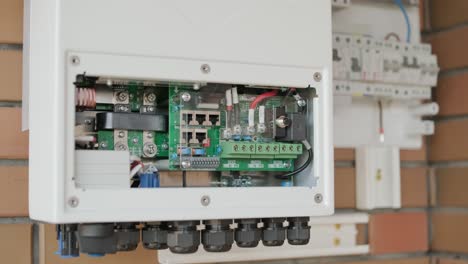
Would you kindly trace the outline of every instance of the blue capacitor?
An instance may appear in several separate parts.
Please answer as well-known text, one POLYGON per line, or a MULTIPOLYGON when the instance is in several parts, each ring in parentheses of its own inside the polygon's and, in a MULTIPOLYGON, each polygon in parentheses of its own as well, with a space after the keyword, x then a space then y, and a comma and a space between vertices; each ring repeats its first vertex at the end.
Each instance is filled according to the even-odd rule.
POLYGON ((155 173, 146 173, 140 174, 140 188, 156 188, 160 187, 159 175, 156 171, 155 173))

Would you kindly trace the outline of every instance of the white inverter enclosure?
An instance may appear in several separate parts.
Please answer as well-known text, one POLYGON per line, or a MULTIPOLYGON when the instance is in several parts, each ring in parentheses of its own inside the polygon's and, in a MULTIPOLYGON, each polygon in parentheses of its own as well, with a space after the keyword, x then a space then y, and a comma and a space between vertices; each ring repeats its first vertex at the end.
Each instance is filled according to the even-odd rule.
MULTIPOLYGON (((55 223, 72 223, 247 218, 330 215, 334 212, 333 177, 331 61, 331 3, 327 0, 316 1, 304 0, 281 1, 277 0, 175 0, 171 1, 153 0, 100 0, 42 0, 26 2, 26 9, 30 15, 26 20, 27 37, 24 94, 28 94, 30 142, 30 215, 32 219, 55 223), (309 129, 308 138, 314 153, 313 165, 294 177, 294 187, 212 188, 213 187, 136 189, 124 188, 86 188, 82 186, 100 186, 102 182, 77 185, 76 178, 79 164, 97 164, 93 161, 76 163, 75 140, 75 89, 74 83, 80 74, 115 80, 136 80, 196 84, 216 83, 225 84, 239 84, 258 87, 293 87, 299 89, 314 88, 314 93, 307 99, 312 106, 308 110, 309 118, 304 126, 309 129)), ((101 164, 99 170, 105 170, 106 164, 101 164)), ((86 171, 87 179, 93 175, 86 171)))

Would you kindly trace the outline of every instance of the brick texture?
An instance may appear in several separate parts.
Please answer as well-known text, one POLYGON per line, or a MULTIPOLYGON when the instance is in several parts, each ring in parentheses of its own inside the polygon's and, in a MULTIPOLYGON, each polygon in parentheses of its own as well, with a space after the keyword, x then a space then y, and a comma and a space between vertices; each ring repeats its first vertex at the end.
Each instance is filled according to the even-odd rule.
POLYGON ((468 213, 455 213, 441 212, 437 212, 432 214, 432 250, 445 252, 460 253, 468 253, 468 230, 467 226, 468 220, 468 213))
POLYGON ((451 259, 447 258, 434 258, 435 263, 438 264, 468 264, 468 260, 451 259))
POLYGON ((431 25, 432 29, 438 30, 458 25, 463 23, 468 22, 468 1, 458 0, 446 1, 448 0, 430 0, 430 11, 431 25))
POLYGON ((439 64, 442 70, 447 70, 466 67, 468 64, 468 53, 466 52, 466 48, 468 44, 468 25, 463 27, 457 28, 447 31, 440 32, 433 35, 425 39, 432 44, 433 52, 438 55, 439 64))
POLYGON ((0 43, 22 43, 23 35, 22 37, 23 19, 23 0, 0 0, 0 43))
POLYGON ((371 252, 371 254, 384 254, 397 253, 420 252, 424 252, 428 250, 428 241, 427 214, 423 212, 419 213, 384 213, 371 215, 369 225, 369 237, 371 252))
POLYGON ((0 140, 0 159, 24 159, 28 158, 28 132, 21 132, 21 108, 0 108, 0 123, 3 124, 2 129, 0 140))
POLYGON ((451 161, 468 160, 468 140, 467 133, 468 135, 468 120, 451 120, 453 121, 438 122, 435 129, 436 133, 431 137, 431 141, 430 160, 435 161, 451 161))
POLYGON ((407 259, 401 259, 381 260, 374 260, 355 262, 345 262, 343 263, 350 264, 428 264, 430 263, 430 259, 428 258, 412 258, 414 259, 409 258, 407 259))
POLYGON ((468 114, 468 105, 466 102, 466 98, 468 98, 468 90, 466 86, 468 82, 468 73, 463 73, 461 74, 452 75, 440 78, 438 86, 435 90, 435 98, 440 107, 439 115, 442 116, 459 115, 468 114))
POLYGON ((2 80, 0 92, 0 101, 21 101, 22 69, 22 52, 15 50, 0 50, 0 80, 2 80))
POLYGON ((32 264, 32 226, 29 224, 0 224, 0 263, 28 264, 32 264))
POLYGON ((335 207, 343 209, 352 209, 356 207, 356 177, 354 168, 335 168, 335 207))
POLYGON ((28 216, 28 168, 23 166, 0 166, 0 217, 28 216))
POLYGON ((401 193, 402 207, 409 208, 414 208, 427 207, 429 199, 428 189, 427 172, 427 168, 422 167, 420 168, 401 168, 401 193))
POLYGON ((355 160, 355 151, 354 149, 346 148, 347 149, 341 148, 335 148, 334 153, 334 157, 335 161, 351 161, 355 160))
POLYGON ((467 190, 468 182, 468 168, 442 168, 436 170, 437 204, 438 206, 453 207, 468 207, 468 194, 467 190))

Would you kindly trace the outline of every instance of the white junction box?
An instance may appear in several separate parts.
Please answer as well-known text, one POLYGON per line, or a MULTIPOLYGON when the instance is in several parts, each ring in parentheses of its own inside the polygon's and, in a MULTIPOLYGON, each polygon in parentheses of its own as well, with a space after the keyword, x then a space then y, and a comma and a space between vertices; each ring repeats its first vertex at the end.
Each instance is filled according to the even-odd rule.
POLYGON ((369 210, 380 208, 401 208, 400 175, 400 149, 417 149, 423 147, 424 137, 434 133, 434 122, 426 117, 437 115, 439 108, 438 104, 430 101, 432 97, 431 89, 437 84, 438 74, 440 70, 436 56, 432 54, 432 45, 420 43, 419 20, 418 1, 402 1, 402 6, 397 5, 397 1, 387 1, 355 0, 347 8, 335 9, 333 13, 333 69, 334 113, 334 147, 356 148, 356 204, 358 209, 369 210))
MULTIPOLYGON (((169 235, 167 243, 172 252, 185 253, 170 236, 179 231, 180 221, 195 222, 224 219, 276 219, 272 223, 282 228, 290 217, 310 217, 330 215, 334 213, 332 123, 332 65, 331 2, 303 0, 286 1, 256 0, 174 0, 101 1, 83 0, 26 1, 24 85, 24 118, 30 129, 29 198, 31 219, 62 225, 61 235, 73 235, 74 224, 79 224, 77 233, 81 252, 93 254, 115 253, 115 247, 103 248, 105 243, 83 247, 92 232, 93 236, 112 225, 118 231, 138 223, 160 227, 167 224, 169 235), (175 174, 180 176, 180 187, 165 187, 164 182, 177 180, 175 174), (186 177, 199 177, 196 187, 186 177), (82 231, 93 223, 97 229, 82 231)), ((133 248, 127 245, 119 247, 122 240, 119 236, 116 251, 133 248)))

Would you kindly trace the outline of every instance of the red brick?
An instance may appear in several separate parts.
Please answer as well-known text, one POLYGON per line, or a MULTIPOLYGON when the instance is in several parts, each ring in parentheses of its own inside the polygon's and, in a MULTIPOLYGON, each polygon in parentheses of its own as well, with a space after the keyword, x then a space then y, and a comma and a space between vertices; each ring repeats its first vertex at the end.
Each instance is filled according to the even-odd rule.
POLYGON ((384 254, 399 253, 424 252, 428 250, 428 224, 426 212, 418 212, 416 213, 384 213, 371 215, 369 225, 369 237, 371 254, 384 254))
POLYGON ((356 177, 354 168, 335 168, 335 207, 342 209, 354 209, 356 206, 356 177))
POLYGON ((468 26, 462 26, 464 27, 457 28, 450 30, 437 33, 431 36, 426 38, 426 41, 432 44, 433 51, 438 57, 439 64, 442 70, 446 70, 466 67, 468 64, 468 53, 466 52, 466 48, 468 45, 468 26))
POLYGON ((0 262, 7 264, 11 263, 18 264, 32 264, 32 226, 29 224, 0 224, 0 262))
POLYGON ((378 260, 373 260, 354 262, 340 262, 338 263, 351 264, 430 264, 430 259, 425 257, 423 258, 418 258, 398 259, 378 260))
POLYGON ((432 251, 438 251, 454 253, 468 253, 468 230, 467 226, 468 220, 468 213, 456 213, 440 212, 436 212, 432 214, 432 251))
POLYGON ((466 187, 468 184, 468 168, 441 168, 436 170, 436 174, 437 202, 438 206, 455 207, 468 207, 468 193, 466 187))
POLYGON ((0 217, 28 216, 28 167, 22 166, 0 166, 0 217))
POLYGON ((466 98, 468 98, 468 89, 466 89, 466 85, 468 82, 468 73, 463 73, 450 76, 440 77, 438 86, 435 90, 435 98, 440 107, 439 116, 459 115, 468 114, 468 105, 466 102, 466 98))
POLYGON ((427 168, 422 167, 418 168, 401 168, 401 193, 402 207, 408 208, 427 207, 429 199, 428 192, 427 168))
POLYGON ((0 88, 0 101, 21 101, 22 69, 22 52, 15 50, 0 50, 0 81, 1 79, 0 88))
POLYGON ((450 120, 452 121, 437 122, 435 129, 435 133, 430 140, 431 144, 430 155, 430 160, 435 161, 449 161, 468 160, 468 151, 466 151, 468 148, 468 120, 450 120))
POLYGON ((0 122, 2 125, 2 130, 0 140, 0 159, 24 159, 28 158, 28 133, 21 131, 21 108, 0 108, 0 122))
POLYGON ((335 161, 354 161, 355 159, 355 151, 354 149, 346 148, 335 148, 334 153, 334 157, 335 161))
MULTIPOLYGON (((432 29, 441 29, 450 27, 458 25, 468 21, 468 1, 458 0, 459 1, 436 0, 430 0, 430 16, 432 29)), ((419 2, 424 2, 423 0, 419 2)))
POLYGON ((0 3, 0 43, 22 43, 23 37, 23 0, 2 0, 0 3))
POLYGON ((451 259, 447 258, 436 258, 437 264, 468 264, 468 261, 466 260, 451 259))

